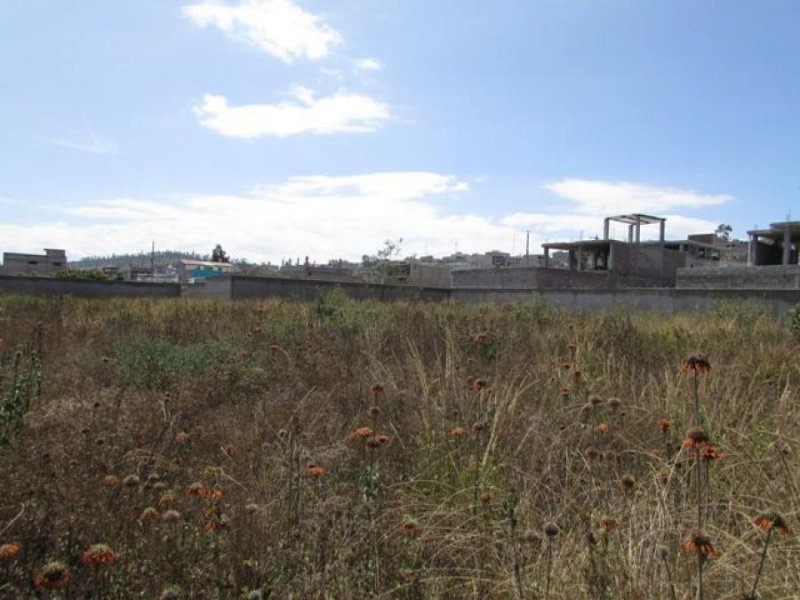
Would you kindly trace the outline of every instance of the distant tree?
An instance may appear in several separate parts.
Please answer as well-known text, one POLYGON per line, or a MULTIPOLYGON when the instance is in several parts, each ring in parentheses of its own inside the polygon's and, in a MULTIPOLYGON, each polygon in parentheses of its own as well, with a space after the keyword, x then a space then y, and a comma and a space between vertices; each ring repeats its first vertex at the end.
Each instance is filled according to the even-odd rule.
POLYGON ((728 224, 719 224, 714 233, 722 240, 728 242, 730 238, 732 231, 732 227, 728 224))
POLYGON ((220 244, 217 244, 212 251, 211 258, 211 262, 230 262, 229 257, 220 244))

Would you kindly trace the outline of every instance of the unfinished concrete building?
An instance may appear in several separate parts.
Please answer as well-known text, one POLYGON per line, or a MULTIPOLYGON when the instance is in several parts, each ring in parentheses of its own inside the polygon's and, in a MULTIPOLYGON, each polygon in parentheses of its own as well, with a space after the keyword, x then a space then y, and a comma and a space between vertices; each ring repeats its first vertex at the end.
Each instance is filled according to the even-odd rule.
POLYGON ((66 268, 67 262, 66 252, 62 249, 45 249, 45 255, 7 252, 3 252, 3 265, 0 273, 7 275, 50 275, 66 268))
POLYGON ((753 230, 748 231, 749 243, 748 265, 753 266, 776 265, 798 265, 798 249, 800 245, 800 221, 787 221, 783 222, 772 223, 768 229, 753 230))

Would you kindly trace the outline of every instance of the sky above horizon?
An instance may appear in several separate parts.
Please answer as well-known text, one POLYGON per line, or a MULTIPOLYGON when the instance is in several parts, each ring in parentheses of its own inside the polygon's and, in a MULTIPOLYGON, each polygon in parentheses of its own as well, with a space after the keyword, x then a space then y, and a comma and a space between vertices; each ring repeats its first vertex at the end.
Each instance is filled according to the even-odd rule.
MULTIPOLYGON (((497 250, 522 254, 528 230, 533 254, 544 241, 565 241, 602 235, 603 216, 634 212, 667 216, 667 238, 713 231, 720 222, 732 225, 734 237, 746 238, 747 229, 800 216, 798 175, 800 83, 800 3, 795 0, 480 0, 133 0, 61 2, 50 0, 1 0, 0 5, 0 251, 41 252, 43 248, 66 248, 69 258, 169 249, 209 253, 217 242, 233 257, 257 261, 358 259, 401 237, 404 256, 497 250)), ((658 226, 648 226, 642 237, 658 236, 658 226)), ((612 237, 623 238, 625 231, 617 225, 612 237)))

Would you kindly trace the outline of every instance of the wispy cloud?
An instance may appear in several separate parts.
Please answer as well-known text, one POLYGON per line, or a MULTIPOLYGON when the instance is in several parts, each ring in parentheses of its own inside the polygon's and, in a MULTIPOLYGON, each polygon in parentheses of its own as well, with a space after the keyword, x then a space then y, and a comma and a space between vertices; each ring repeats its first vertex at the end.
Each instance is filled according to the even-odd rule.
POLYGON ((290 94, 291 100, 272 104, 252 104, 232 107, 224 95, 204 94, 202 105, 195 107, 194 112, 203 126, 225 136, 250 139, 268 136, 285 137, 305 133, 323 134, 344 133, 362 133, 375 131, 386 121, 393 117, 388 106, 366 95, 342 91, 327 97, 317 98, 312 90, 297 86, 290 94))
POLYGON ((49 137, 39 137, 39 139, 51 145, 90 154, 104 155, 115 154, 119 151, 118 147, 114 142, 100 137, 92 133, 88 141, 80 141, 49 137))
POLYGON ((375 59, 371 58, 364 58, 355 61, 355 65, 358 70, 367 71, 377 71, 382 70, 383 66, 382 63, 375 59))
POLYGON ((731 196, 723 194, 705 194, 694 191, 669 187, 661 187, 631 182, 576 179, 563 179, 543 186, 548 190, 567 200, 574 202, 574 210, 583 213, 597 215, 606 215, 610 213, 623 213, 655 211, 659 212, 677 207, 684 208, 693 208, 722 204, 731 200, 731 196))
POLYGON ((232 38, 245 42, 288 63, 297 58, 305 58, 315 60, 323 58, 329 54, 331 47, 342 42, 342 35, 323 20, 320 16, 304 10, 291 0, 247 0, 231 5, 215 0, 205 0, 199 3, 183 6, 183 14, 199 27, 215 26, 232 38))
POLYGON ((318 261, 340 257, 354 260, 381 247, 386 238, 404 238, 403 253, 451 254, 456 244, 460 250, 477 252, 499 247, 509 250, 514 236, 514 229, 496 223, 490 218, 457 209, 460 199, 471 190, 467 182, 451 175, 425 171, 402 171, 339 176, 315 175, 292 178, 259 186, 243 194, 217 195, 195 195, 163 200, 121 198, 91 203, 70 209, 62 222, 38 222, 29 226, 0 223, 0 240, 19 249, 64 246, 72 257, 133 251, 149 247, 153 239, 157 245, 208 251, 218 242, 233 256, 277 262, 284 258, 308 255, 318 261))
MULTIPOLYGON (((662 187, 632 182, 577 179, 564 179, 543 185, 544 189, 554 193, 559 199, 558 203, 543 206, 546 210, 538 212, 516 212, 501 219, 502 224, 514 227, 531 229, 541 236, 551 238, 562 237, 566 239, 578 237, 581 233, 586 237, 602 234, 604 217, 630 213, 650 213, 667 218, 667 233, 671 238, 684 237, 688 234, 713 231, 717 224, 701 218, 690 217, 675 213, 676 208, 682 211, 722 204, 732 200, 732 196, 724 194, 706 194, 691 190, 668 187, 662 187), (569 203, 565 207, 564 200, 569 203)), ((651 231, 646 227, 642 234, 646 237, 657 237, 658 229, 651 231)))

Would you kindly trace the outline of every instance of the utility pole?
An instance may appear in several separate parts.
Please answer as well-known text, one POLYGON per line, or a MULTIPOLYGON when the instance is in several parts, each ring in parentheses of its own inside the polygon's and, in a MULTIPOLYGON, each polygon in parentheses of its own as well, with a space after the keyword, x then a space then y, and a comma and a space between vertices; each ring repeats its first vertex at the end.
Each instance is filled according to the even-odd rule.
POLYGON ((530 232, 528 229, 526 232, 526 236, 525 257, 525 262, 526 266, 529 266, 529 248, 530 232))

